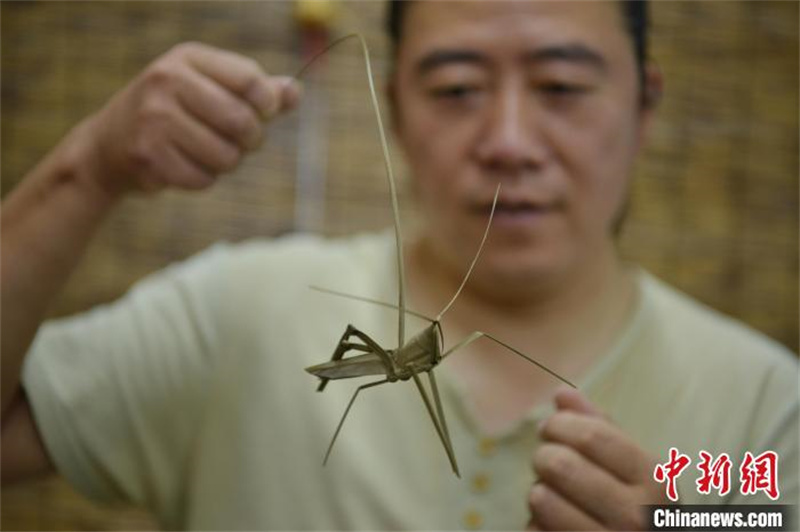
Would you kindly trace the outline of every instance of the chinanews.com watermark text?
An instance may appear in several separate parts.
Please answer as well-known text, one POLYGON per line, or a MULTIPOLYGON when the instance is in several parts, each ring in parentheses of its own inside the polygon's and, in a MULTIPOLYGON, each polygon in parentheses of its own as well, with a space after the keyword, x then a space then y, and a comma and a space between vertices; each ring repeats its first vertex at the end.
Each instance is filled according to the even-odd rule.
POLYGON ((659 531, 667 531, 728 530, 789 531, 790 513, 795 508, 785 505, 666 505, 664 506, 648 506, 648 513, 650 520, 650 530, 659 531))

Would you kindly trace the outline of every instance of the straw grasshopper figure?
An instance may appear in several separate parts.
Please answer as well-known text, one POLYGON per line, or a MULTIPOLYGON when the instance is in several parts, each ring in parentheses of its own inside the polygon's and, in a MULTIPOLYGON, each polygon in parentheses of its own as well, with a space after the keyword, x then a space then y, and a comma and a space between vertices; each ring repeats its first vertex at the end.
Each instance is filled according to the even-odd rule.
MULTIPOLYGON (((395 182, 389 159, 388 148, 373 82, 367 46, 362 36, 358 34, 351 34, 333 42, 323 53, 345 40, 354 37, 359 39, 364 55, 372 103, 376 117, 391 194, 395 234, 398 270, 398 301, 397 305, 317 287, 311 288, 332 295, 357 300, 398 310, 398 347, 394 349, 384 348, 353 325, 348 325, 329 362, 305 368, 308 372, 320 378, 321 382, 316 391, 323 391, 330 380, 376 375, 382 375, 382 379, 358 386, 349 402, 327 449, 323 463, 326 464, 345 420, 358 395, 362 390, 391 382, 413 380, 442 443, 454 473, 460 478, 457 462, 449 434, 433 370, 444 358, 480 338, 487 338, 542 369, 574 388, 573 384, 533 359, 485 332, 475 331, 445 351, 441 319, 454 303, 465 286, 485 244, 491 225, 500 189, 498 185, 487 225, 477 252, 460 286, 451 300, 434 319, 410 310, 405 307, 404 270, 402 256, 402 244, 395 182), (405 313, 429 321, 429 325, 406 342, 405 335, 405 313), (427 374, 430 388, 430 397, 418 376, 422 373, 427 374), (361 353, 344 358, 351 350, 361 353)), ((300 72, 298 78, 316 58, 315 56, 300 72)))

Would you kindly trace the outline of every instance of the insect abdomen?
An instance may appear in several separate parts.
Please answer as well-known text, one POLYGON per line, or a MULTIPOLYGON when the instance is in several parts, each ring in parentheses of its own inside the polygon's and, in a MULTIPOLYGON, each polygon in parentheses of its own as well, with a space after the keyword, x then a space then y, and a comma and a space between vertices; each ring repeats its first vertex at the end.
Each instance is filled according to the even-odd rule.
POLYGON ((381 375, 386 373, 385 367, 381 360, 375 355, 371 353, 358 355, 339 360, 324 363, 312 366, 306 368, 306 371, 316 376, 329 379, 340 379, 371 375, 381 375))

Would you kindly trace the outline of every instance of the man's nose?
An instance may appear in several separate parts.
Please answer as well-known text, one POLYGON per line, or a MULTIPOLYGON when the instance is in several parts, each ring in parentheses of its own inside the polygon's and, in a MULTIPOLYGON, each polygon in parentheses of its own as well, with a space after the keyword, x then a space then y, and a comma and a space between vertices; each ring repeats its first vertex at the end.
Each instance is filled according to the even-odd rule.
POLYGON ((507 86, 499 88, 493 95, 491 103, 488 107, 477 147, 477 155, 483 164, 496 171, 509 172, 517 172, 535 169, 541 162, 546 150, 532 120, 529 97, 524 87, 507 86))

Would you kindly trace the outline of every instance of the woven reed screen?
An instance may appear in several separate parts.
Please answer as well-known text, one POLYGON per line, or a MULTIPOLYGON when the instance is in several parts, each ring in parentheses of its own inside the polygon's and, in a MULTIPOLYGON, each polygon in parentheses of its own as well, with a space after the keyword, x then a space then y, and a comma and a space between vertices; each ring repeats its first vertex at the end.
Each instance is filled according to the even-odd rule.
MULTIPOLYGON (((798 4, 794 2, 748 1, 714 2, 678 1, 654 3, 652 51, 666 76, 666 95, 650 144, 639 165, 631 194, 631 211, 621 240, 625 255, 707 303, 745 321, 797 351, 798 335, 798 4)), ((299 45, 290 2, 2 2, 2 194, 9 192, 25 173, 74 123, 97 108, 150 60, 182 40, 199 40, 256 57, 272 73, 294 73, 300 64, 299 45)), ((64 315, 119 296, 135 279, 217 241, 274 236, 294 229, 296 158, 310 146, 307 138, 301 139, 298 112, 271 125, 268 144, 212 190, 202 194, 167 193, 155 199, 129 198, 99 233, 86 258, 53 308, 53 315, 64 315)), ((327 152, 327 181, 322 202, 315 205, 315 229, 328 235, 375 229, 391 223, 386 185, 358 49, 355 44, 336 51, 323 74, 307 88, 327 98, 327 120, 317 120, 313 129, 327 152)), ((59 481, 46 481, 3 490, 2 529, 146 529, 155 525, 145 513, 130 509, 101 510, 80 498, 59 481)), ((386 71, 382 25, 382 2, 342 3, 335 33, 361 31, 370 39, 377 73, 386 71)), ((406 215, 414 208, 403 193, 406 215)))

